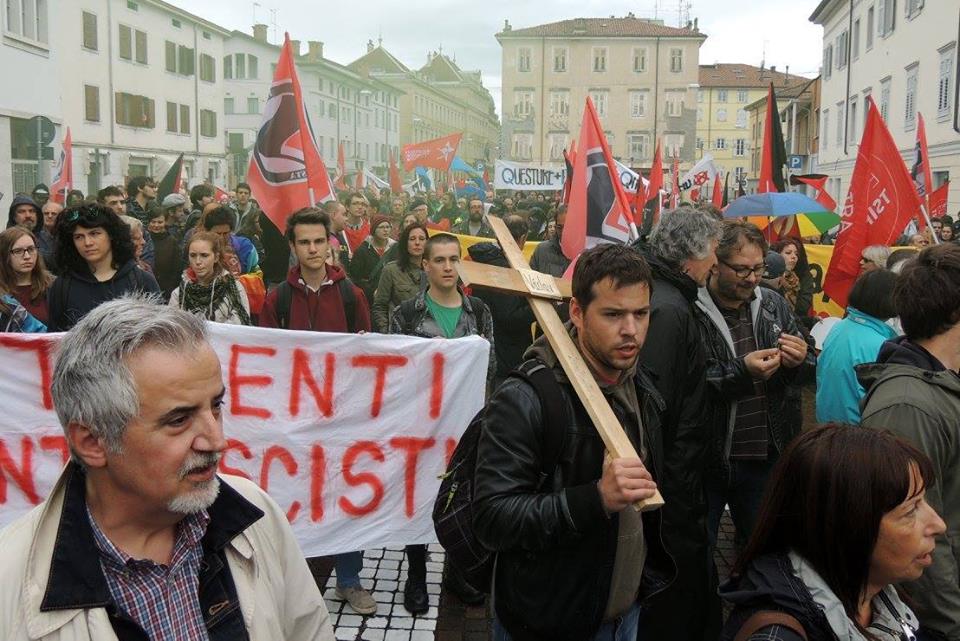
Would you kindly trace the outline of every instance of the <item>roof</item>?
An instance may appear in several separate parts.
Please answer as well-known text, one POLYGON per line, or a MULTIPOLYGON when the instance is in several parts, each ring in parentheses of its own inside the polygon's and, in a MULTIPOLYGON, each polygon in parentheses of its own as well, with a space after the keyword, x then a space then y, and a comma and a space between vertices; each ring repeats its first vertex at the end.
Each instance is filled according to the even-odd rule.
POLYGON ((825 17, 827 10, 835 0, 822 0, 814 10, 808 19, 809 21, 817 24, 821 24, 821 20, 825 17))
POLYGON ((777 87, 798 85, 807 82, 808 78, 782 72, 767 68, 756 67, 751 65, 736 63, 717 63, 699 66, 699 85, 703 88, 717 87, 722 88, 766 88, 772 81, 777 87))
MULTIPOLYGON (((819 78, 807 79, 803 79, 804 83, 795 84, 787 87, 775 86, 775 97, 778 102, 778 108, 782 107, 778 101, 795 99, 802 100, 804 95, 819 78)), ((751 111, 766 107, 767 95, 765 95, 746 106, 744 110, 751 111)))
POLYGON ((432 80, 444 82, 458 82, 463 80, 463 74, 459 67, 447 56, 440 53, 431 56, 429 61, 419 70, 420 73, 428 75, 432 80))
POLYGON ((218 33, 223 36, 229 36, 230 30, 189 12, 183 9, 163 0, 146 0, 150 3, 169 12, 180 16, 196 23, 218 33))
POLYGON ((351 70, 361 73, 365 75, 371 72, 380 73, 406 73, 411 70, 380 45, 370 50, 365 54, 347 65, 351 70))
POLYGON ((615 17, 601 18, 578 18, 518 29, 506 28, 495 36, 499 38, 558 37, 579 37, 592 38, 627 37, 631 38, 646 37, 696 38, 705 39, 706 35, 694 29, 680 28, 666 26, 660 21, 654 21, 629 16, 620 18, 615 17))

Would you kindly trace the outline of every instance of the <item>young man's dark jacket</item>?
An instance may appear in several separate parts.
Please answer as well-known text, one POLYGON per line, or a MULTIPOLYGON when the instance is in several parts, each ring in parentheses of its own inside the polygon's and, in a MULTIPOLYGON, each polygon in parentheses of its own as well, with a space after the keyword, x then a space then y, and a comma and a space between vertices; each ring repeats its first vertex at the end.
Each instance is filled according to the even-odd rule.
MULTIPOLYGON (((474 294, 486 303, 490 310, 493 320, 497 366, 496 371, 496 378, 504 378, 523 361, 524 352, 529 348, 533 340, 531 326, 535 319, 532 309, 524 296, 501 293, 486 289, 477 289, 474 294)), ((496 243, 476 243, 468 248, 469 255, 476 262, 507 268, 511 268, 501 248, 496 243)))
MULTIPOLYGON (((699 317, 707 358, 707 402, 709 438, 705 469, 709 475, 725 475, 729 473, 729 457, 737 399, 753 394, 754 380, 747 368, 743 357, 736 357, 728 340, 729 330, 707 288, 699 288, 697 305, 703 313, 699 317)), ((800 431, 803 420, 801 404, 801 388, 804 383, 815 381, 816 359, 813 340, 801 330, 789 304, 779 293, 757 286, 753 299, 744 304, 749 306, 758 350, 778 347, 778 340, 781 333, 804 337, 809 347, 804 362, 793 368, 781 367, 765 384, 768 425, 773 444, 777 452, 781 452, 800 431)))
MULTIPOLYGON (((546 340, 541 337, 526 354, 540 359, 552 368, 567 403, 566 412, 571 421, 565 426, 545 426, 539 397, 529 384, 512 376, 496 390, 487 407, 485 425, 479 442, 475 483, 474 526, 481 543, 498 552, 493 592, 497 617, 516 641, 564 639, 570 641, 592 638, 602 621, 609 597, 618 539, 619 514, 606 515, 598 489, 605 452, 604 444, 546 340), (561 454, 557 468, 541 487, 541 458, 547 428, 563 430, 561 454)), ((642 513, 642 526, 647 552, 637 599, 643 602, 666 587, 675 577, 675 566, 663 546, 660 533, 660 511, 656 510, 642 513)), ((662 460, 659 420, 664 404, 647 374, 638 367, 634 380, 643 426, 644 462, 655 480, 660 477, 662 460)), ((635 447, 641 451, 636 423, 619 402, 607 397, 635 447)))
POLYGON ((120 266, 112 278, 106 281, 98 281, 85 264, 82 272, 65 271, 54 282, 47 294, 49 317, 48 330, 52 332, 69 330, 88 313, 101 304, 132 292, 140 292, 160 296, 161 290, 153 275, 139 268, 133 259, 120 266))
POLYGON ((650 638, 671 638, 677 641, 702 639, 706 628, 714 638, 720 627, 720 605, 708 573, 709 561, 703 469, 708 439, 705 399, 705 353, 697 319, 700 312, 695 305, 698 289, 697 282, 664 261, 648 246, 637 247, 650 266, 654 277, 649 328, 640 356, 640 362, 654 374, 654 382, 666 405, 661 428, 664 449, 663 472, 658 483, 665 502, 663 513, 664 542, 678 566, 678 579, 659 596, 644 615, 643 630, 650 638))
POLYGON ((148 232, 154 244, 154 274, 166 301, 168 300, 172 291, 178 287, 181 281, 184 266, 181 260, 181 254, 178 239, 165 228, 161 233, 148 232))

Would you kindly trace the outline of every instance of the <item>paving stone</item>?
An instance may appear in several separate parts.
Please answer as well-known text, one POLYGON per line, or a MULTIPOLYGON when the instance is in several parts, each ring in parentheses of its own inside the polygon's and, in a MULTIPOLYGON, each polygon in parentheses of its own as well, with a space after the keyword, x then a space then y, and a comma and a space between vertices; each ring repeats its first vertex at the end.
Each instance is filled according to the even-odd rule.
POLYGON ((388 604, 394 602, 396 595, 391 591, 377 591, 373 593, 374 599, 379 603, 388 604))
POLYGON ((374 629, 366 628, 361 634, 359 638, 363 641, 383 641, 384 639, 386 630, 382 629, 374 629))
POLYGON ((387 580, 377 579, 376 590, 379 591, 385 591, 394 592, 400 588, 399 583, 395 580, 387 580))
POLYGON ((409 630, 387 630, 383 641, 410 641, 410 637, 411 633, 409 630))
POLYGON ((427 588, 428 595, 432 594, 435 595, 439 595, 441 591, 441 587, 439 583, 428 583, 427 588))
POLYGON ((427 572, 426 577, 427 583, 440 583, 442 580, 442 574, 438 572, 427 572))
POLYGON ((400 566, 400 560, 391 560, 386 558, 380 561, 379 566, 378 572, 385 570, 398 570, 400 566))
POLYGON ((378 569, 376 574, 376 578, 380 579, 396 581, 398 580, 399 572, 395 569, 378 569))
POLYGON ((373 578, 376 572, 376 568, 372 567, 364 567, 359 573, 359 578, 373 578))
POLYGON ((405 558, 405 553, 401 551, 402 552, 392 551, 385 551, 382 559, 389 560, 393 560, 400 561, 405 558))
POLYGON ((435 630, 437 621, 434 619, 425 619, 418 618, 414 623, 414 630, 427 630, 431 631, 435 630))
MULTIPOLYGON (((407 630, 413 628, 414 620, 408 613, 406 617, 397 617, 395 609, 394 615, 391 619, 390 626, 393 629, 403 629, 407 630)), ((406 612, 404 609, 403 612, 406 612)))
POLYGON ((434 641, 434 636, 432 631, 418 630, 414 630, 411 635, 410 641, 434 641))
POLYGON ((352 627, 359 628, 362 624, 364 617, 356 614, 342 614, 339 619, 338 626, 352 627))
POLYGON ((359 628, 343 627, 337 627, 335 630, 335 638, 341 641, 354 641, 357 637, 359 633, 359 628))
POLYGON ((426 570, 429 572, 442 572, 444 564, 439 562, 427 562, 426 565, 426 570))

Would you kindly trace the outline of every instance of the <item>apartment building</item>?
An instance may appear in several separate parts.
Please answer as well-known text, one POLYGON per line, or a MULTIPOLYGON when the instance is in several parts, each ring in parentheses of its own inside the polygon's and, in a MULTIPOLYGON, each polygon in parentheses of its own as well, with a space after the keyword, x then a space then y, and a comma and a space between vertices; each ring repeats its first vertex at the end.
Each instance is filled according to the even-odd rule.
POLYGON ((502 48, 502 71, 503 157, 517 161, 562 162, 562 152, 579 133, 586 96, 591 96, 614 156, 629 166, 646 168, 651 164, 657 140, 662 141, 665 155, 678 154, 684 169, 695 161, 697 87, 699 82, 699 48, 706 38, 693 23, 684 28, 667 27, 662 21, 642 19, 629 14, 625 17, 579 18, 524 28, 513 28, 508 21, 496 37, 502 48))

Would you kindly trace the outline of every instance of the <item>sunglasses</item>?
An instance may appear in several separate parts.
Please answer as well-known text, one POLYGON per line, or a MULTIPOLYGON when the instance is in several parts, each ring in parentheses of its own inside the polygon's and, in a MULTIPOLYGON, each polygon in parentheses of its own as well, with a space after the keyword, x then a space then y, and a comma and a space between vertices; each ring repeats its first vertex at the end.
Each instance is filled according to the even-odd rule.
POLYGON ((101 223, 101 213, 95 209, 79 208, 65 213, 66 213, 65 221, 69 224, 78 222, 89 223, 101 223))

